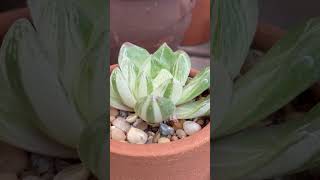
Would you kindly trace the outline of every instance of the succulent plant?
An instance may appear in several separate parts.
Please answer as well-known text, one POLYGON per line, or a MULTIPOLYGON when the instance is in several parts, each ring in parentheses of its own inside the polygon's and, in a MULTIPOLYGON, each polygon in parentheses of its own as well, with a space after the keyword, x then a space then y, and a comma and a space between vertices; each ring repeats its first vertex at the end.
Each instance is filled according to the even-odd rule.
POLYGON ((212 167, 213 179, 227 180, 238 179, 261 179, 278 178, 285 175, 302 171, 320 165, 320 140, 320 103, 304 115, 296 117, 284 117, 280 124, 267 125, 260 123, 272 114, 289 103, 297 96, 310 87, 320 79, 320 18, 312 19, 298 27, 291 30, 278 42, 250 69, 244 74, 240 74, 240 70, 244 63, 252 42, 256 29, 258 13, 258 0, 215 0, 213 6, 213 19, 214 31, 212 44, 214 85, 212 129, 215 133, 212 137, 213 162, 212 167))
POLYGON ((110 77, 110 105, 115 108, 122 110, 134 112, 143 120, 151 124, 159 123, 166 120, 175 118, 180 119, 189 119, 208 115, 210 111, 210 96, 204 97, 198 100, 194 99, 200 95, 210 87, 210 68, 205 68, 193 78, 189 77, 191 66, 190 58, 185 52, 180 50, 173 52, 168 45, 164 43, 155 53, 151 54, 146 50, 130 43, 124 43, 120 50, 118 60, 119 66, 114 69, 110 77))
POLYGON ((29 151, 56 157, 71 158, 78 158, 77 148, 85 162, 102 180, 104 171, 94 164, 100 164, 100 160, 91 163, 91 150, 83 144, 90 135, 90 128, 101 121, 101 117, 106 115, 106 85, 107 63, 105 59, 107 56, 108 40, 107 27, 104 23, 108 21, 106 10, 107 6, 105 2, 101 0, 86 1, 82 0, 29 0, 28 3, 32 18, 32 22, 26 19, 20 19, 13 24, 3 40, 0 55, 0 92, 1 96, 0 105, 0 140, 29 151))

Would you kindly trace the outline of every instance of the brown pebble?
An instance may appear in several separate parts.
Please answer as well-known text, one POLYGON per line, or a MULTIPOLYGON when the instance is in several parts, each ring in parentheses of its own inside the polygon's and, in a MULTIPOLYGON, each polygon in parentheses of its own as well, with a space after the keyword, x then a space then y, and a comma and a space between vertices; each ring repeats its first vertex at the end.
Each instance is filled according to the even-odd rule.
POLYGON ((172 124, 172 126, 175 130, 180 129, 184 128, 183 127, 183 123, 181 123, 181 120, 177 120, 179 121, 174 121, 172 124))
POLYGON ((159 137, 158 143, 161 144, 170 142, 170 139, 165 137, 161 137, 160 139, 159 137))
POLYGON ((110 121, 111 123, 116 119, 115 116, 110 116, 110 121))
POLYGON ((203 119, 199 119, 195 122, 201 126, 203 126, 205 122, 204 121, 203 119))
POLYGON ((114 117, 118 116, 119 112, 117 109, 110 107, 110 116, 116 116, 114 117))
POLYGON ((153 139, 153 142, 156 143, 157 143, 160 138, 160 135, 161 137, 159 130, 155 135, 153 139))
POLYGON ((171 141, 175 141, 179 139, 178 138, 177 136, 172 136, 171 139, 171 141))
POLYGON ((180 129, 176 130, 176 132, 177 136, 181 139, 185 138, 187 136, 183 129, 180 129))
POLYGON ((152 144, 153 143, 153 139, 154 137, 153 136, 149 136, 147 141, 146 144, 152 144))

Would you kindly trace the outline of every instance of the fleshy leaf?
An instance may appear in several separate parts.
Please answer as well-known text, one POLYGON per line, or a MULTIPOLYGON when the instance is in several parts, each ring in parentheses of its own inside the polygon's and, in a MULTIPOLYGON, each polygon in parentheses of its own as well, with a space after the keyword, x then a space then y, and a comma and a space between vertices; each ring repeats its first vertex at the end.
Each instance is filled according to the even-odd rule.
POLYGON ((154 88, 157 88, 158 87, 168 80, 173 78, 172 74, 167 70, 166 69, 162 69, 155 78, 154 80, 153 78, 153 84, 154 88))
POLYGON ((17 65, 23 89, 38 117, 35 121, 41 130, 56 141, 69 147, 76 148, 79 142, 81 131, 86 122, 80 116, 73 103, 67 98, 67 94, 58 77, 58 72, 56 72, 52 66, 46 59, 50 59, 45 54, 34 34, 30 34, 21 41, 22 45, 21 49, 22 51, 18 54, 19 58, 17 65))
POLYGON ((169 71, 170 71, 174 62, 175 56, 175 54, 169 46, 165 43, 152 55, 152 56, 154 60, 158 62, 158 63, 162 65, 162 67, 163 67, 169 71))
POLYGON ((216 138, 233 133, 237 132, 258 122, 288 103, 318 80, 320 79, 320 49, 318 45, 320 42, 320 19, 313 19, 302 26, 292 30, 269 51, 252 69, 236 81, 234 88, 233 100, 229 110, 218 128, 214 127, 216 134, 216 138))
POLYGON ((109 163, 108 159, 107 159, 109 155, 107 153, 107 146, 109 135, 106 131, 107 126, 106 125, 105 121, 105 117, 100 120, 98 120, 95 122, 91 124, 86 128, 84 130, 81 136, 81 138, 79 148, 79 152, 80 158, 86 167, 91 170, 94 175, 100 180, 104 180, 107 179, 107 164, 109 163))
POLYGON ((118 59, 118 63, 121 69, 128 65, 129 64, 133 64, 137 67, 141 69, 146 62, 146 61, 150 61, 150 56, 151 56, 148 51, 131 43, 127 42, 123 44, 120 50, 118 59))
POLYGON ((130 91, 129 83, 122 73, 120 69, 118 67, 114 69, 112 73, 112 82, 110 83, 113 83, 112 86, 115 92, 119 94, 119 96, 121 99, 123 104, 124 104, 130 108, 132 108, 135 106, 136 102, 136 100, 131 90, 130 91))
POLYGON ((170 100, 166 98, 149 95, 149 96, 139 99, 135 107, 135 111, 137 115, 139 115, 140 118, 149 123, 159 123, 163 121, 168 119, 173 113, 175 109, 175 108, 174 104, 170 100))
POLYGON ((214 12, 213 22, 214 26, 213 39, 213 56, 216 61, 221 61, 226 67, 232 79, 233 79, 238 75, 248 53, 255 33, 258 19, 258 0, 216 0, 214 3, 214 7, 213 14, 214 12))
POLYGON ((197 101, 191 102, 181 105, 177 107, 175 113, 175 117, 179 119, 189 119, 205 116, 210 112, 210 96, 206 96, 208 97, 201 99, 197 101))
POLYGON ((10 29, 3 40, 0 55, 1 70, 0 75, 0 96, 1 101, 0 106, 0 139, 5 142, 28 151, 46 155, 67 158, 74 158, 77 156, 76 152, 63 146, 48 138, 45 134, 40 131, 34 123, 38 117, 36 115, 26 97, 22 87, 20 74, 17 65, 24 45, 22 41, 28 41, 29 46, 37 42, 35 39, 31 40, 34 36, 35 32, 30 22, 24 18, 15 22, 10 29))
POLYGON ((146 96, 152 93, 154 88, 153 89, 153 84, 152 80, 148 75, 146 71, 141 71, 137 78, 135 89, 134 91, 136 99, 138 99, 146 96))
POLYGON ((182 85, 185 85, 189 75, 191 67, 190 57, 184 52, 182 51, 177 51, 175 57, 175 62, 172 68, 171 73, 175 79, 176 79, 181 82, 182 85))
POLYGON ((193 99, 198 96, 210 87, 210 68, 208 67, 204 69, 191 80, 183 89, 182 95, 178 102, 176 103, 179 105, 187 102, 193 99))

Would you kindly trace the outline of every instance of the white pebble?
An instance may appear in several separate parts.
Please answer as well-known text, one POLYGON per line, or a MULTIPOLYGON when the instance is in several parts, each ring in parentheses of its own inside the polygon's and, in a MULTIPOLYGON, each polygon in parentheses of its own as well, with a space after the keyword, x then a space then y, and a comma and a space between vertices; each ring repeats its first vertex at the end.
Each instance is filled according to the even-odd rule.
POLYGON ((116 119, 115 116, 110 116, 110 121, 111 123, 116 119))
POLYGON ((124 141, 126 139, 126 135, 125 134, 122 130, 114 126, 111 128, 111 138, 115 140, 122 141, 124 141))
POLYGON ((191 135, 192 135, 201 130, 201 126, 195 122, 191 121, 185 121, 183 125, 183 128, 186 134, 191 135))
POLYGON ((181 139, 185 138, 186 137, 186 133, 183 131, 185 130, 179 129, 176 130, 176 135, 181 139))
POLYGON ((161 137, 158 141, 159 144, 167 143, 170 142, 170 139, 165 137, 161 137))
POLYGON ((126 119, 126 121, 130 123, 134 123, 136 120, 138 116, 133 114, 134 115, 129 115, 126 119))
POLYGON ((124 118, 120 117, 116 118, 112 123, 113 125, 125 132, 128 132, 131 126, 124 118))
POLYGON ((127 135, 127 138, 130 143, 137 144, 144 144, 146 143, 148 139, 148 134, 143 131, 139 129, 132 127, 131 127, 127 135))

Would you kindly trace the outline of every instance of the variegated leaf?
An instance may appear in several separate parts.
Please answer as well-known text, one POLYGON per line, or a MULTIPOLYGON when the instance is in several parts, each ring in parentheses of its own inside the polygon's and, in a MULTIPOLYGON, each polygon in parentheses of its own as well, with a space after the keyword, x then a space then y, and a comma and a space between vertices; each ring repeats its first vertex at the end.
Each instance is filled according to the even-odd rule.
POLYGON ((175 58, 175 54, 169 46, 165 43, 151 56, 153 56, 153 60, 154 58, 158 63, 162 65, 162 67, 170 71, 174 62, 175 58))
POLYGON ((136 99, 139 99, 148 95, 152 93, 154 88, 153 83, 151 79, 148 75, 146 71, 142 71, 138 76, 137 81, 135 82, 136 84, 134 92, 136 99))
POLYGON ((154 80, 153 78, 153 84, 154 88, 157 88, 158 87, 168 80, 173 78, 172 74, 167 70, 166 69, 162 69, 159 73, 155 78, 154 80))
POLYGON ((175 109, 175 107, 171 100, 170 100, 166 98, 149 95, 149 96, 139 99, 135 107, 135 111, 140 118, 149 123, 159 123, 169 118, 173 113, 175 109))
POLYGON ((132 111, 132 109, 128 107, 123 103, 122 102, 121 98, 120 97, 118 92, 117 91, 116 87, 114 87, 116 79, 115 73, 113 72, 112 71, 110 78, 110 106, 111 106, 117 109, 122 110, 128 111, 132 111))
POLYGON ((181 51, 178 51, 174 54, 176 54, 176 58, 175 59, 176 61, 173 66, 171 70, 171 72, 174 78, 181 82, 182 85, 185 85, 189 75, 191 67, 190 57, 185 52, 181 51))
POLYGON ((133 64, 137 67, 141 69, 146 62, 146 61, 150 61, 150 56, 151 56, 148 51, 140 47, 128 42, 127 42, 123 44, 120 50, 118 58, 118 63, 121 69, 122 69, 129 64, 133 64))
POLYGON ((208 115, 209 112, 210 114, 210 96, 206 96, 208 97, 201 99, 197 101, 191 102, 181 105, 177 107, 175 113, 175 117, 179 119, 190 119, 204 116, 208 115))
POLYGON ((129 84, 127 80, 124 76, 119 68, 118 67, 114 69, 112 73, 112 86, 117 95, 118 94, 122 101, 122 103, 131 108, 132 108, 135 106, 136 102, 136 100, 131 90, 130 89, 129 84))
POLYGON ((177 103, 179 105, 187 102, 193 99, 198 96, 210 87, 210 69, 211 68, 207 67, 198 74, 184 87, 181 98, 179 100, 177 103))

